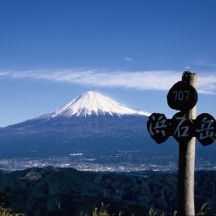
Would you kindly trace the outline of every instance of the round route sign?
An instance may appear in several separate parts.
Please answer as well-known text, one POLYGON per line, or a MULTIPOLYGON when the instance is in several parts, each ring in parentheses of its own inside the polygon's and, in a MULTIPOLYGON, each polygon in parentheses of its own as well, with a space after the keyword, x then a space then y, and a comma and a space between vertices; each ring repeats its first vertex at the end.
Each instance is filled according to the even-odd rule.
POLYGON ((154 114, 150 115, 147 124, 147 128, 150 135, 155 141, 159 144, 167 140, 170 134, 170 122, 166 117, 164 114, 158 113, 152 113, 154 114))
POLYGON ((190 85, 182 81, 180 81, 175 84, 172 87, 169 91, 167 97, 167 101, 169 106, 173 109, 183 111, 187 111, 194 107, 196 104, 198 99, 198 95, 196 89, 190 85))
POLYGON ((178 112, 173 116, 171 124, 172 131, 171 132, 174 138, 180 143, 185 143, 189 141, 193 136, 194 135, 193 131, 193 124, 192 120, 188 120, 186 117, 186 114, 181 112, 178 112))
POLYGON ((201 144, 205 146, 208 145, 212 144, 215 140, 216 126, 216 122, 214 118, 214 117, 207 113, 203 113, 198 116, 195 121, 195 135, 201 144))

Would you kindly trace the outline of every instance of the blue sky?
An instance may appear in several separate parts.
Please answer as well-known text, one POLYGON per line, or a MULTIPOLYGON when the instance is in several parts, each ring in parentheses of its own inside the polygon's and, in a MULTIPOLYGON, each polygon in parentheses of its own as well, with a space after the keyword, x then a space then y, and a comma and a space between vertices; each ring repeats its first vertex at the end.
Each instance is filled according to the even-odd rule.
POLYGON ((87 90, 97 90, 133 108, 143 109, 150 112, 164 112, 169 118, 174 112, 167 106, 166 95, 168 90, 174 82, 181 79, 181 73, 187 69, 199 74, 199 91, 198 112, 209 112, 216 116, 216 1, 212 0, 205 1, 201 0, 166 0, 162 1, 138 0, 23 0, 16 1, 12 0, 0 0, 0 126, 4 126, 22 121, 49 112, 66 103, 76 96, 87 90))

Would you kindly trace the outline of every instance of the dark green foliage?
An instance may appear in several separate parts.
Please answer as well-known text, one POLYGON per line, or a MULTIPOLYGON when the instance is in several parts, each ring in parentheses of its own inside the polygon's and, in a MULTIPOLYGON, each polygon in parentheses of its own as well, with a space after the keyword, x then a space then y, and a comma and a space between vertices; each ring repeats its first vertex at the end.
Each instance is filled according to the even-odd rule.
MULTIPOLYGON (((6 194, 8 198, 7 207, 14 209, 19 212, 23 212, 29 215, 34 216, 38 215, 42 216, 49 215, 55 216, 59 215, 70 216, 80 215, 80 211, 86 214, 91 214, 96 206, 100 206, 101 202, 110 204, 109 209, 110 214, 117 214, 121 211, 127 216, 135 215, 139 216, 148 214, 151 208, 156 209, 159 215, 163 212, 173 213, 177 209, 176 202, 176 189, 177 181, 176 174, 160 173, 156 175, 147 176, 145 173, 122 174, 108 173, 102 173, 82 172, 72 169, 64 169, 50 167, 46 168, 34 168, 10 173, 0 172, 0 194, 6 194)), ((215 196, 216 192, 216 172, 198 172, 196 175, 196 212, 199 212, 203 203, 208 203, 208 207, 202 208, 210 214, 216 215, 216 200, 215 196)))
POLYGON ((21 213, 17 213, 12 210, 13 209, 7 208, 6 209, 5 205, 8 201, 9 200, 7 194, 4 194, 4 193, 0 195, 0 216, 23 216, 25 215, 21 213))

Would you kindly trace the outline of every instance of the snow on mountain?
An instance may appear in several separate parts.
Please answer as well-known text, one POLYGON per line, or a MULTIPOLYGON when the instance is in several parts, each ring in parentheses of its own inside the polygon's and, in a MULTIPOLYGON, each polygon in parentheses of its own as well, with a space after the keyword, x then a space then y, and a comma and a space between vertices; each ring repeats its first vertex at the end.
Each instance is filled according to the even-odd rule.
POLYGON ((93 150, 98 153, 98 149, 104 150, 126 148, 135 148, 136 145, 144 145, 150 139, 147 133, 146 125, 148 113, 131 109, 97 92, 89 91, 80 96, 61 108, 51 113, 16 124, 5 127, 0 130, 0 157, 6 154, 15 157, 18 155, 29 157, 29 155, 37 156, 44 155, 51 155, 68 154, 73 153, 75 148, 79 152, 84 150, 88 152, 93 150))
POLYGON ((138 111, 127 107, 127 106, 121 104, 105 96, 98 92, 92 91, 88 91, 83 94, 70 102, 61 108, 49 114, 49 117, 62 117, 83 116, 88 116, 93 114, 98 115, 115 115, 119 116, 126 115, 140 115, 149 116, 150 114, 146 112, 142 111, 138 111))

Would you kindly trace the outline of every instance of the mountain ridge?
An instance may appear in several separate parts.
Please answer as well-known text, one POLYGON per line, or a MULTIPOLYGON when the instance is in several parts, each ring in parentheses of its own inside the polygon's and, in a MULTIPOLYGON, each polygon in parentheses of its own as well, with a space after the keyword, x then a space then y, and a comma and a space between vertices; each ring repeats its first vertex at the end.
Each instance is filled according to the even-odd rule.
POLYGON ((151 114, 149 113, 144 111, 140 111, 133 109, 130 108, 108 97, 103 95, 100 93, 96 91, 88 91, 86 92, 85 92, 81 95, 77 97, 62 107, 57 109, 53 112, 40 116, 39 118, 47 118, 63 117, 84 116, 84 117, 92 115, 109 115, 113 116, 114 115, 118 116, 127 115, 141 115, 148 116, 151 114))
POLYGON ((146 130, 147 115, 144 114, 120 104, 98 93, 88 91, 59 110, 43 116, 25 121, 17 124, 11 125, 0 130, 0 154, 4 155, 12 153, 16 156, 19 152, 20 155, 27 155, 31 154, 38 155, 42 152, 52 154, 57 154, 60 152, 70 153, 74 148, 95 149, 99 149, 100 147, 109 149, 111 146, 117 149, 121 146, 129 145, 129 138, 131 138, 130 145, 132 146, 139 143, 143 144, 148 136, 146 130))

